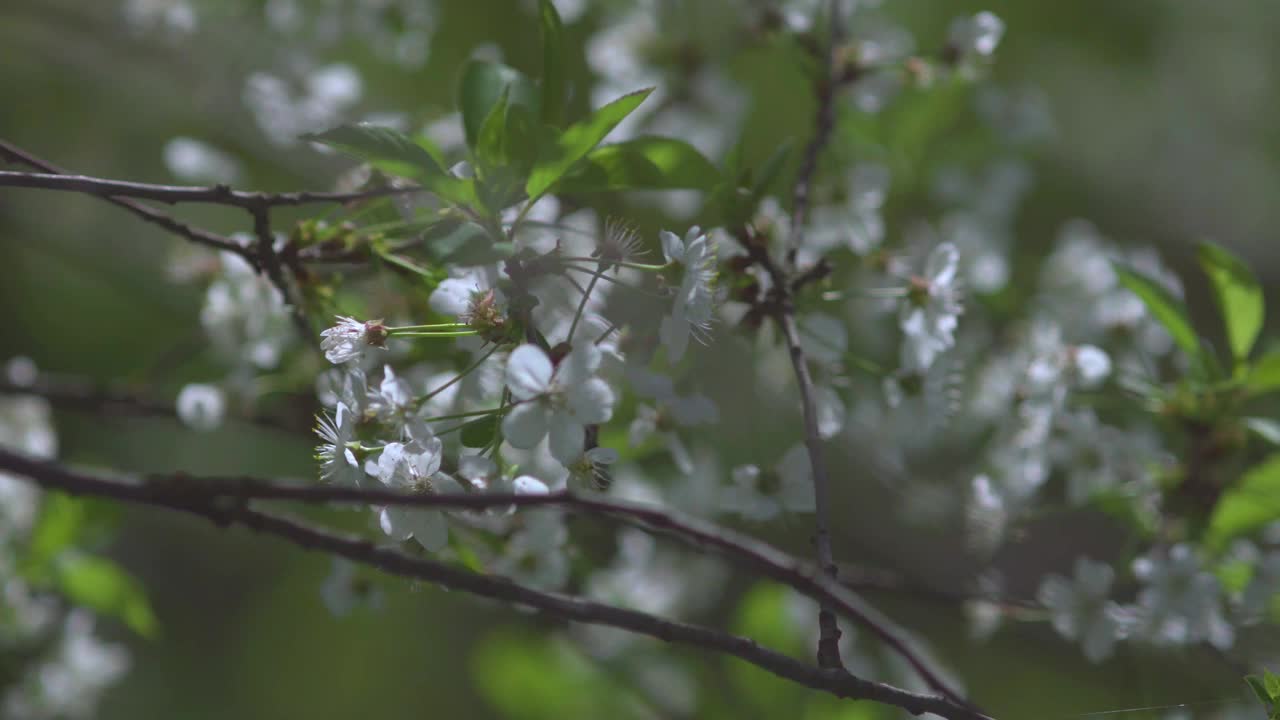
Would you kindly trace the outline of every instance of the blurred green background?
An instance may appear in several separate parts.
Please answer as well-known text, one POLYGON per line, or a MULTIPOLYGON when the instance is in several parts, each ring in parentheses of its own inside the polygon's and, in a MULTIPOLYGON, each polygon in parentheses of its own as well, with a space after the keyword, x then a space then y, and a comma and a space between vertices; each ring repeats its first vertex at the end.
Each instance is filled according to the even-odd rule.
MULTIPOLYGON (((317 590, 330 570, 326 558, 158 513, 123 509, 112 553, 147 585, 162 631, 145 641, 110 623, 103 629, 132 648, 135 669, 101 704, 102 718, 597 717, 605 713, 646 718, 677 714, 652 704, 628 669, 592 664, 570 646, 550 639, 552 624, 432 588, 386 586, 384 608, 334 620, 317 590)), ((951 17, 991 9, 1008 24, 992 75, 1000 86, 1040 92, 1054 122, 1052 139, 1029 151, 1036 182, 1017 220, 1017 255, 1034 259, 1068 218, 1087 217, 1119 241, 1155 245, 1179 270, 1190 268, 1194 241, 1209 235, 1244 255, 1269 288, 1280 274, 1271 235, 1280 217, 1280 135, 1272 126, 1280 106, 1273 70, 1280 59, 1280 4, 1264 0, 1205 2, 1138 0, 1014 1, 885 0, 884 12, 916 33, 918 48, 940 47, 951 17)), ((162 1, 7 0, 0 5, 0 137, 75 172, 120 179, 174 183, 162 151, 173 136, 195 137, 239 159, 239 187, 270 190, 327 189, 343 165, 304 146, 271 144, 241 100, 249 73, 288 66, 301 46, 318 65, 342 61, 360 69, 364 92, 340 119, 397 111, 425 121, 449 109, 457 70, 477 45, 494 44, 509 63, 535 74, 540 60, 531 3, 508 0, 432 1, 425 61, 417 68, 388 61, 377 36, 346 35, 332 41, 289 45, 265 27, 261 3, 196 3, 197 31, 174 32, 162 1)), ((177 241, 98 200, 72 195, 0 189, 0 308, 5 309, 0 359, 28 355, 43 369, 103 379, 124 379, 174 391, 185 382, 219 378, 218 361, 204 347, 198 320, 201 289, 167 279, 166 269, 177 241)), ((872 599, 924 638, 996 717, 1044 720, 1142 706, 1227 700, 1244 695, 1237 669, 1207 651, 1149 652, 1125 647, 1108 663, 1094 667, 1044 625, 1005 627, 986 643, 971 642, 963 614, 954 603, 887 595, 872 599)), ((311 476, 310 437, 239 425, 201 436, 162 419, 100 418, 68 412, 57 415, 63 457, 133 470, 311 476)), ((658 661, 693 673, 703 693, 702 715, 745 717, 825 716, 877 717, 853 706, 836 708, 704 656, 658 647, 658 661)), ((812 120, 808 88, 782 55, 756 49, 734 66, 733 80, 759 93, 744 117, 749 157, 761 158, 784 137, 806 137, 812 120)), ((885 566, 919 567, 928 547, 876 546, 871 526, 837 548, 838 557, 885 566)), ((675 37, 716 37, 716 15, 739 12, 740 4, 690 0, 700 24, 670 28, 675 37)), ((175 214, 224 233, 247 230, 246 218, 233 212, 181 207, 175 214)), ((591 3, 569 29, 578 48, 604 12, 591 3)), ((1206 314, 1205 289, 1184 272, 1193 306, 1206 314)), ((775 538, 803 552, 803 530, 789 527, 775 538)), ((752 596, 765 619, 777 599, 762 591, 752 596)), ((576 83, 589 77, 583 55, 574 51, 576 83)), ((769 633, 742 609, 737 622, 769 633)), ((1163 709, 1107 717, 1164 717, 1163 709)), ((333 4, 299 4, 305 13, 333 4)))

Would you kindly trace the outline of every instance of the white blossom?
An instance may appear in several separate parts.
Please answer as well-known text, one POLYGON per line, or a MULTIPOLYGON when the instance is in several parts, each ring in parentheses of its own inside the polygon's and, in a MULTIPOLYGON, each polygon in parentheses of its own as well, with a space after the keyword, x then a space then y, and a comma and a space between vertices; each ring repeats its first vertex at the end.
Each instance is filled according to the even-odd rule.
POLYGON ((905 369, 923 372, 930 367, 938 355, 955 344, 954 334, 962 308, 957 284, 959 253, 953 244, 944 243, 937 246, 928 256, 923 275, 912 277, 907 295, 902 302, 899 314, 899 323, 904 335, 902 363, 905 369))
POLYGON ((349 445, 353 442, 355 429, 353 417, 345 404, 338 401, 333 418, 323 415, 318 416, 316 431, 324 442, 316 448, 315 458, 321 465, 320 473, 321 479, 341 486, 359 486, 364 474, 356 457, 349 445))
POLYGON ((1064 637, 1081 642, 1086 657, 1096 663, 1110 656, 1117 640, 1123 637, 1125 630, 1121 606, 1109 599, 1115 572, 1111 566, 1081 557, 1076 560, 1074 578, 1069 579, 1056 575, 1048 576, 1039 587, 1038 598, 1051 612, 1053 627, 1064 637))
POLYGON ((567 467, 578 461, 583 452, 585 426, 606 422, 611 418, 615 399, 613 391, 605 381, 595 376, 600 366, 601 352, 593 345, 588 343, 574 347, 555 368, 546 353, 535 345, 522 345, 512 352, 507 364, 507 384, 516 403, 503 421, 503 430, 507 440, 515 448, 530 449, 548 435, 550 454, 567 467))
POLYGON ((362 361, 374 348, 383 349, 388 332, 379 320, 364 322, 350 317, 338 316, 336 325, 321 332, 321 346, 327 360, 334 364, 357 362, 362 361))
MULTIPOLYGON (((376 462, 371 459, 366 464, 366 470, 388 487, 418 493, 457 493, 463 491, 454 479, 439 472, 442 460, 442 443, 437 437, 425 441, 415 440, 407 444, 397 442, 386 444, 376 462)), ((380 512, 380 524, 385 534, 403 541, 411 536, 426 549, 433 552, 440 550, 448 544, 448 524, 443 511, 405 506, 388 506, 380 512)))
POLYGON ((710 334, 715 295, 714 291, 716 251, 715 243, 696 226, 690 228, 683 239, 667 230, 660 234, 666 261, 681 265, 683 272, 682 281, 674 296, 672 312, 663 318, 659 331, 659 336, 668 354, 668 361, 674 364, 684 356, 691 335, 704 342, 710 334))
POLYGON ((195 430, 208 431, 218 428, 222 423, 226 402, 222 390, 216 386, 207 384, 194 383, 184 386, 177 397, 176 410, 179 418, 187 425, 195 430))

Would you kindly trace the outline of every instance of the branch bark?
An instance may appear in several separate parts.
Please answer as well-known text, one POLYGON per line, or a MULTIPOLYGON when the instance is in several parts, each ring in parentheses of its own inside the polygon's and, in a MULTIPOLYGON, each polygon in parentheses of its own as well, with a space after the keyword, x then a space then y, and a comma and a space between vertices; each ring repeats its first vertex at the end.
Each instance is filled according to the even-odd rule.
MULTIPOLYGON (((527 606, 566 620, 615 627, 654 638, 733 656, 800 685, 850 699, 869 700, 898 707, 916 715, 931 713, 950 720, 992 720, 986 716, 943 696, 916 693, 858 677, 840 669, 819 669, 758 645, 754 640, 709 628, 667 619, 566 594, 542 591, 499 576, 474 573, 429 559, 415 557, 353 537, 251 508, 245 498, 160 490, 156 483, 135 483, 73 471, 53 462, 33 460, 0 448, 0 467, 47 489, 106 498, 185 512, 205 519, 221 527, 240 525, 256 532, 281 538, 300 546, 346 558, 398 576, 432 582, 448 588, 515 605, 527 606)), ((517 496, 531 506, 537 496, 517 496)))

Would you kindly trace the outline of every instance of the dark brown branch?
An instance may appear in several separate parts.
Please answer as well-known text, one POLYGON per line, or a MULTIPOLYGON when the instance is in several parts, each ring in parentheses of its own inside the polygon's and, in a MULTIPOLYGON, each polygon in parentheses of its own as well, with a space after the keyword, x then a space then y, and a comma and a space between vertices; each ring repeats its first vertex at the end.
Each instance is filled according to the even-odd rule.
POLYGON ((944 697, 915 693, 857 677, 841 669, 818 669, 763 647, 751 639, 564 594, 537 590, 498 576, 475 573, 432 560, 414 557, 370 542, 252 509, 245 500, 158 491, 155 483, 140 484, 72 471, 56 463, 33 460, 0 448, 0 468, 26 478, 45 488, 176 510, 199 516, 221 527, 240 525, 260 533, 280 537, 300 546, 336 555, 403 577, 417 579, 507 603, 530 607, 566 620, 610 626, 672 642, 731 655, 798 684, 846 698, 869 700, 898 707, 916 715, 930 713, 954 720, 991 720, 944 697))
POLYGON ((153 185, 73 175, 0 139, 0 157, 46 171, 42 173, 0 171, 0 186, 31 188, 78 192, 96 196, 127 209, 145 220, 198 244, 236 254, 265 275, 280 293, 294 324, 304 341, 314 346, 316 341, 303 308, 293 300, 288 280, 274 248, 269 218, 270 207, 316 203, 337 203, 396 193, 416 191, 387 188, 357 193, 287 193, 277 194, 237 191, 223 185, 204 187, 153 185), (247 210, 253 218, 257 252, 229 238, 187 225, 130 198, 134 198, 168 203, 201 202, 229 205, 247 210))
MULTIPOLYGON (((30 383, 15 383, 0 374, 0 395, 28 395, 42 398, 55 407, 74 411, 89 412, 109 416, 160 417, 173 419, 177 417, 176 402, 166 401, 146 392, 129 392, 93 382, 83 378, 58 375, 41 372, 38 378, 30 383)), ((250 415, 231 416, 233 420, 240 420, 262 427, 288 432, 310 432, 312 423, 308 412, 305 423, 291 422, 284 418, 257 413, 250 415)))
POLYGON ((307 485, 287 485, 250 478, 229 478, 166 475, 151 477, 141 486, 154 498, 178 503, 206 505, 231 502, 240 505, 253 501, 284 501, 317 504, 342 504, 398 506, 460 510, 477 510, 511 507, 557 507, 616 518, 646 529, 660 531, 693 546, 712 549, 841 613, 861 626, 908 662, 930 688, 959 704, 965 704, 964 697, 948 686, 899 632, 892 621, 878 612, 846 587, 826 577, 819 569, 752 537, 695 518, 679 515, 658 507, 560 491, 540 495, 486 494, 408 494, 381 488, 353 488, 307 485))
POLYGON ((828 43, 819 54, 820 70, 821 74, 816 80, 815 92, 818 104, 814 119, 814 134, 805 149, 794 186, 790 228, 790 235, 786 264, 791 271, 795 271, 798 251, 803 243, 803 228, 808 216, 812 184, 821 153, 829 142, 835 128, 835 97, 838 84, 835 71, 839 58, 839 42, 843 30, 838 0, 830 0, 828 43))
POLYGON ((277 289, 294 325, 304 342, 318 348, 316 335, 307 318, 304 309, 295 301, 279 257, 276 254, 270 220, 270 205, 260 204, 247 208, 253 217, 254 233, 256 239, 258 263, 269 280, 277 289))
POLYGON ((390 187, 343 193, 329 192, 302 192, 272 193, 235 190, 226 185, 204 186, 173 186, 104 179, 63 173, 51 170, 47 173, 31 173, 0 171, 0 186, 74 192, 115 199, 132 198, 169 204, 198 203, 232 206, 249 210, 262 207, 291 206, 314 204, 339 204, 380 197, 423 192, 419 187, 396 188, 390 187))
MULTIPOLYGON (((815 545, 819 565, 833 580, 838 576, 831 545, 829 526, 829 480, 818 427, 813 385, 796 326, 794 306, 790 299, 792 285, 785 281, 777 291, 784 299, 774 317, 785 338, 801 398, 806 442, 815 494, 815 545)), ((788 273, 796 274, 798 252, 803 243, 804 224, 807 219, 812 184, 820 155, 830 139, 835 125, 834 97, 836 85, 835 72, 839 40, 842 31, 838 0, 830 0, 828 43, 820 53, 821 73, 815 84, 818 106, 814 122, 814 134, 807 146, 794 184, 790 232, 785 267, 788 273)), ((825 668, 843 668, 839 650, 840 628, 830 606, 823 605, 819 612, 819 635, 818 664, 825 668)))
MULTIPOLYGON (((233 239, 182 223, 164 213, 125 197, 115 196, 110 193, 94 193, 106 200, 129 211, 144 220, 199 245, 236 254, 257 267, 256 262, 247 249, 233 239)), ((8 161, 22 164, 39 169, 52 175, 41 175, 38 177, 65 177, 67 172, 57 166, 40 159, 3 140, 0 140, 0 156, 8 161)), ((25 174, 5 172, 4 175, 23 175, 25 174)))

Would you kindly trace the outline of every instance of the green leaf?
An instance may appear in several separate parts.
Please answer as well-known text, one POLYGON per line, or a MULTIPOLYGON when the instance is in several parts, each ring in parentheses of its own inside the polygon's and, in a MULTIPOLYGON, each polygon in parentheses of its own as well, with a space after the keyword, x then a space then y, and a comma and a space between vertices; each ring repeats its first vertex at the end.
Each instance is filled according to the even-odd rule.
POLYGON ((462 116, 467 145, 476 149, 482 127, 492 108, 505 93, 509 105, 521 105, 536 109, 539 104, 539 93, 535 84, 518 70, 498 63, 472 59, 464 68, 458 90, 458 108, 462 116))
POLYGON ((1263 683, 1269 697, 1273 703, 1280 700, 1280 676, 1272 673, 1268 670, 1264 669, 1263 683))
POLYGON ((566 97, 566 87, 564 63, 564 48, 565 44, 563 24, 552 0, 539 0, 539 16, 543 54, 541 111, 541 122, 558 127, 563 123, 566 97))
POLYGON ((464 447, 473 448, 482 448, 487 446, 493 441, 498 427, 498 418, 496 414, 481 417, 466 423, 461 430, 461 442, 464 447))
POLYGON ((1198 252, 1199 261, 1212 283, 1223 319, 1233 356, 1238 363, 1244 360, 1250 353, 1263 326, 1265 310, 1263 292, 1254 274, 1244 262, 1224 248, 1210 243, 1201 243, 1198 252))
POLYGON ((409 136, 394 129, 365 123, 343 125, 321 133, 304 135, 304 139, 327 145, 365 162, 389 174, 418 181, 424 188, 443 199, 458 205, 473 206, 477 203, 473 181, 455 177, 443 169, 439 153, 426 138, 409 136))
POLYGON ((1273 350, 1257 360, 1248 371, 1244 381, 1244 388, 1251 397, 1266 394, 1280 389, 1280 350, 1273 350))
POLYGON ((1250 675, 1243 678, 1263 706, 1269 711, 1273 704, 1271 697, 1262 679, 1254 675, 1250 675))
POLYGON ((143 588, 134 578, 113 562, 105 558, 88 555, 67 555, 59 562, 57 584, 60 591, 76 604, 84 606, 106 615, 117 617, 138 634, 149 637, 154 635, 157 623, 143 588))
POLYGON ((391 128, 364 123, 336 127, 324 132, 302 135, 303 139, 323 144, 369 163, 374 167, 389 174, 410 179, 421 180, 429 174, 445 174, 439 159, 439 153, 433 149, 425 139, 418 140, 391 128))
POLYGON ((38 518, 26 547, 26 554, 23 560, 23 574, 29 578, 38 581, 49 575, 51 562, 60 554, 72 548, 82 535, 88 516, 87 507, 83 500, 58 493, 51 493, 46 495, 40 507, 38 518))
POLYGON ((1185 304, 1171 294, 1157 282, 1136 271, 1117 264, 1114 266, 1121 283, 1129 290, 1139 297, 1153 316, 1170 334, 1175 343, 1186 353, 1189 358, 1198 363, 1202 360, 1201 348, 1198 337, 1190 321, 1185 304))
POLYGON ((507 164, 506 143, 506 127, 509 87, 504 87, 498 99, 491 107, 481 127, 475 147, 476 160, 482 177, 487 177, 507 164))
POLYGON ((642 137, 620 143, 599 147, 587 154, 580 168, 561 180, 557 187, 558 192, 589 192, 634 189, 657 190, 686 189, 711 190, 720 180, 720 174, 716 167, 695 148, 682 140, 656 137, 642 137))
POLYGON ((756 173, 749 197, 749 212, 754 213, 756 206, 762 200, 781 173, 794 145, 794 139, 788 138, 780 143, 760 167, 759 171, 756 173))
POLYGON ((531 200, 536 199, 548 190, 606 137, 610 131, 635 110, 654 89, 650 88, 625 95, 598 109, 588 118, 567 128, 557 139, 552 147, 548 148, 535 165, 526 185, 526 192, 531 200))
POLYGON ((1276 446, 1280 446, 1280 422, 1269 418, 1257 417, 1245 417, 1243 421, 1247 429, 1265 441, 1276 446))
POLYGON ((1206 544, 1215 551, 1220 550, 1231 540, 1259 529, 1272 521, 1280 518, 1280 453, 1270 455, 1261 463, 1249 469, 1236 483, 1234 487, 1226 491, 1214 508, 1205 537, 1206 544))

